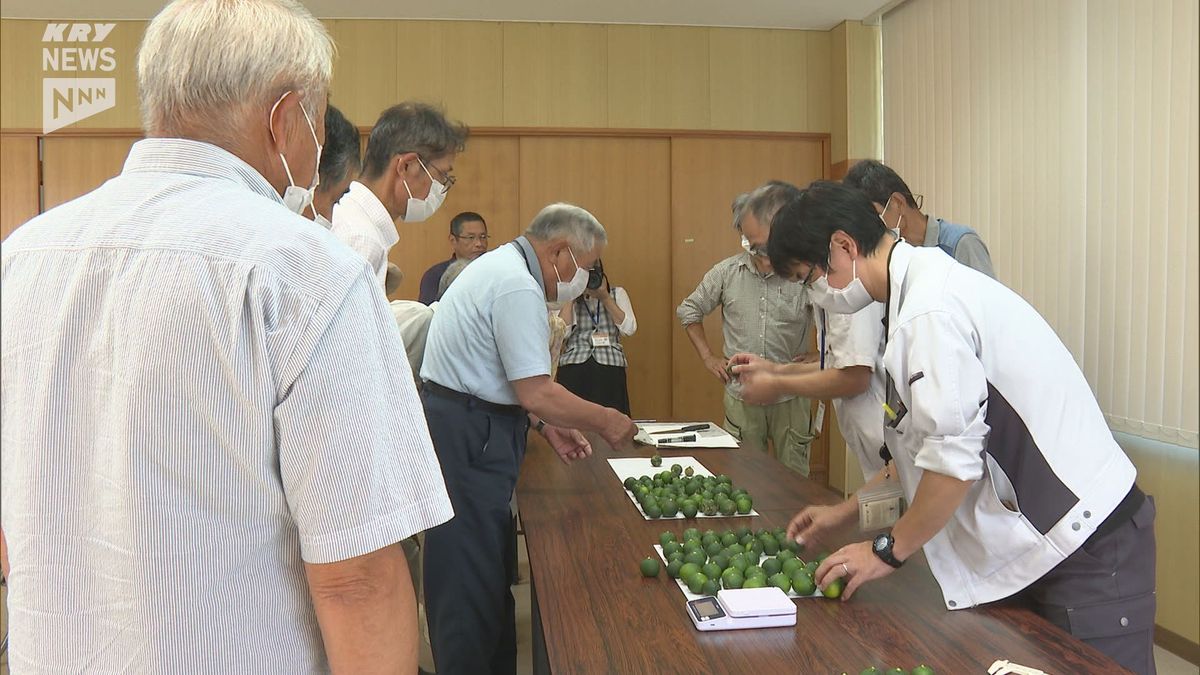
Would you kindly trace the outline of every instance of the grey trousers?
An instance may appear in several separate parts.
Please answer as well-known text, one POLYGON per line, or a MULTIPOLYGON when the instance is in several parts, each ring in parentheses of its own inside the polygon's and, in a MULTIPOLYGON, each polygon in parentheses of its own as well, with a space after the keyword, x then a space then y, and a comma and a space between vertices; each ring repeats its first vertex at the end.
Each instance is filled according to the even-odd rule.
POLYGON ((1021 594, 1023 598, 1031 602, 1034 610, 1063 629, 1106 654, 1122 666, 1139 675, 1154 675, 1153 633, 1156 604, 1155 587, 1156 548, 1154 534, 1155 506, 1152 497, 1147 496, 1140 508, 1119 528, 1102 536, 1093 535, 1083 546, 1021 594))

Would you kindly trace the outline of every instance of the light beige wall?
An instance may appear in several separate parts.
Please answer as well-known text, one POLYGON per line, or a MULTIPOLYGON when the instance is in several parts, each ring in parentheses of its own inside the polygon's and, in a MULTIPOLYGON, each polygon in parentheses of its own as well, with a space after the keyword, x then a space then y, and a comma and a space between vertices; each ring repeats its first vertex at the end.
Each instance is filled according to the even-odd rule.
MULTIPOLYGON (((385 106, 411 98, 443 103, 451 115, 475 126, 696 129, 830 132, 831 120, 830 34, 819 31, 571 24, 373 20, 327 20, 339 50, 331 100, 357 125, 370 126, 385 106)), ((41 127, 42 36, 46 21, 0 19, 0 69, 0 129, 32 129, 41 127)), ((138 128, 135 60, 145 22, 121 22, 100 46, 116 49, 117 107, 76 124, 73 128, 138 128)), ((83 76, 109 76, 101 73, 79 73, 83 76)))
POLYGON ((1196 570, 1196 534, 1200 526, 1196 500, 1200 313, 1200 188, 1195 177, 1200 143, 1198 6, 1195 0, 1072 0, 1054 3, 964 3, 951 0, 911 0, 883 17, 885 158, 925 200, 927 212, 975 227, 989 246, 999 279, 1020 293, 1045 317, 1080 363, 1112 428, 1176 445, 1173 453, 1131 450, 1143 488, 1158 497, 1159 625, 1194 642, 1200 641, 1200 582, 1196 570))
POLYGON ((834 165, 851 160, 871 158, 876 159, 882 157, 880 34, 878 26, 866 26, 857 21, 845 21, 830 31, 830 78, 832 155, 830 160, 834 165))

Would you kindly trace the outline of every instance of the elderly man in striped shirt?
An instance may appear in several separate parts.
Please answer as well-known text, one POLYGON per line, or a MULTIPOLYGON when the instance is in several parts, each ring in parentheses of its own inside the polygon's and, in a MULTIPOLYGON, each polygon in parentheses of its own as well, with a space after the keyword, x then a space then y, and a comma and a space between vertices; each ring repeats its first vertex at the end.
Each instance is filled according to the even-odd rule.
POLYGON ((354 252, 298 214, 311 208, 334 48, 324 26, 294 0, 175 0, 148 25, 139 55, 137 78, 147 138, 134 145, 120 174, 94 191, 22 225, 3 245, 2 520, 11 620, 10 663, 14 672, 258 673, 417 672, 417 632, 413 590, 399 540, 452 518, 452 510, 397 329, 372 269, 354 252))

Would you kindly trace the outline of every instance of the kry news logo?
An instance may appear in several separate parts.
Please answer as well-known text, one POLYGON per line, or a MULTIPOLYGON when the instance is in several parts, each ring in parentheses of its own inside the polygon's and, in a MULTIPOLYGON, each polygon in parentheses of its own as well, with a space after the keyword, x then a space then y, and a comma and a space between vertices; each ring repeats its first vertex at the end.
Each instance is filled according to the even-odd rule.
MULTIPOLYGON (((42 43, 73 43, 77 46, 43 46, 42 51, 42 73, 111 73, 116 69, 115 48, 94 46, 103 42, 115 28, 116 23, 48 23, 42 38, 42 43)), ((48 134, 109 109, 115 107, 116 81, 114 77, 71 77, 43 77, 43 133, 48 134)))

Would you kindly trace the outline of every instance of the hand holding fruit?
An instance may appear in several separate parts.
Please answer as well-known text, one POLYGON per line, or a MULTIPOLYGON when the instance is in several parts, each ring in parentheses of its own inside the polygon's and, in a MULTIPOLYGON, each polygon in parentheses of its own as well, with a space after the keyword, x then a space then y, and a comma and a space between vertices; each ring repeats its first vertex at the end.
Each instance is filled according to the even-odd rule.
POLYGON ((579 431, 550 425, 546 425, 542 430, 542 434, 550 444, 556 453, 564 463, 586 458, 592 454, 592 449, 590 444, 587 440, 579 431))
POLYGON ((895 569, 875 555, 871 542, 861 542, 848 545, 826 558, 817 569, 815 577, 818 587, 823 590, 841 580, 846 586, 841 596, 843 600, 849 600, 859 587, 869 581, 889 575, 895 569))

